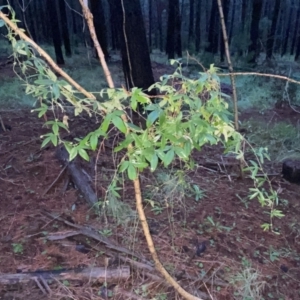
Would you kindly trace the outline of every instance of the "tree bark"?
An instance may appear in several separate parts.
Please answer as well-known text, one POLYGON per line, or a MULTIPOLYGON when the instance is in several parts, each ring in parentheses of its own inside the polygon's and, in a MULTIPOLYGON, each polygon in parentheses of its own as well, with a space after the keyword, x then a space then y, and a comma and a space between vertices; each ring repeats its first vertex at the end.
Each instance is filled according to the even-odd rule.
POLYGON ((287 25, 286 23, 285 33, 283 38, 283 40, 284 38, 281 52, 281 56, 285 55, 287 50, 287 47, 290 35, 291 28, 291 24, 293 15, 294 7, 294 1, 292 0, 291 3, 288 14, 287 19, 288 17, 287 25))
POLYGON ((70 42, 68 25, 67 18, 66 10, 65 5, 65 1, 61 1, 61 0, 59 1, 59 5, 61 20, 62 36, 63 40, 65 49, 65 53, 67 57, 71 57, 72 53, 71 52, 71 46, 70 42))
POLYGON ((105 23, 105 17, 102 0, 90 0, 91 10, 92 15, 93 13, 93 22, 95 29, 97 38, 100 44, 106 60, 108 60, 109 56, 107 44, 107 37, 106 33, 107 31, 105 23))
POLYGON ((249 63, 255 63, 258 55, 257 43, 259 36, 259 23, 261 15, 262 9, 262 0, 252 0, 252 11, 251 22, 250 35, 251 43, 248 49, 250 56, 248 60, 249 63))
POLYGON ((62 65, 64 64, 64 60, 62 51, 61 46, 61 38, 60 33, 58 16, 56 6, 56 0, 47 0, 47 10, 48 8, 49 15, 51 22, 50 21, 52 39, 55 51, 56 59, 56 61, 58 65, 62 65))
POLYGON ((271 58, 273 54, 273 49, 274 45, 275 35, 277 24, 280 8, 280 0, 275 0, 275 4, 273 14, 271 28, 268 35, 267 46, 267 51, 266 49, 267 55, 267 59, 271 59, 271 58))
MULTIPOLYGON (((222 4, 224 17, 225 27, 228 28, 228 18, 229 8, 230 0, 222 0, 222 4)), ((221 36, 220 53, 220 61, 223 62, 224 62, 225 50, 224 37, 223 30, 221 36)), ((228 40, 227 41, 228 43, 228 40)))
POLYGON ((299 31, 298 26, 299 28, 300 11, 300 4, 298 3, 297 13, 295 26, 294 28, 294 32, 292 40, 292 42, 290 50, 290 55, 293 55, 294 53, 296 43, 297 39, 297 36, 299 31))
POLYGON ((169 0, 168 5, 168 17, 167 34, 166 51, 166 55, 167 53, 169 59, 171 59, 175 58, 175 53, 180 57, 182 56, 181 41, 181 19, 179 5, 179 0, 169 0))
POLYGON ((152 0, 148 0, 149 2, 149 9, 148 13, 149 12, 148 16, 149 20, 148 37, 149 51, 151 54, 152 50, 152 0))
MULTIPOLYGON (((189 27, 188 42, 189 46, 194 40, 194 10, 195 4, 194 0, 190 0, 189 15, 189 27)), ((196 1, 199 2, 200 2, 200 0, 196 1)), ((198 8, 198 5, 197 6, 198 8)))
POLYGON ((218 50, 219 32, 218 28, 219 20, 219 14, 217 4, 217 0, 212 0, 212 5, 210 15, 209 29, 208 36, 208 41, 209 45, 206 47, 206 51, 210 53, 216 54, 218 50))
POLYGON ((202 2, 201 0, 197 0, 196 11, 195 31, 195 49, 196 53, 200 52, 201 38, 201 32, 200 28, 201 20, 201 6, 202 2))
POLYGON ((140 0, 112 0, 110 3, 113 15, 117 28, 120 41, 123 69, 127 88, 138 87, 144 89, 148 89, 148 87, 154 83, 154 79, 151 64, 148 46, 147 44, 146 33, 143 21, 140 0))

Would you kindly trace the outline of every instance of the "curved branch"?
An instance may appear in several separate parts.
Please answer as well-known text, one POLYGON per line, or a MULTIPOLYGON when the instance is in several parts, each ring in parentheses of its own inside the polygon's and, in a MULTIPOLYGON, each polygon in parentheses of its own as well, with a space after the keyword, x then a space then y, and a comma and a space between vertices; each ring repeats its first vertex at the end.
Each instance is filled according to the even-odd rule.
POLYGON ((17 25, 12 22, 7 16, 0 11, 0 18, 18 35, 24 40, 30 44, 43 58, 47 61, 49 65, 76 89, 87 97, 87 98, 95 100, 96 98, 95 96, 87 91, 82 87, 75 81, 57 65, 49 55, 31 39, 20 29, 19 29, 17 25))

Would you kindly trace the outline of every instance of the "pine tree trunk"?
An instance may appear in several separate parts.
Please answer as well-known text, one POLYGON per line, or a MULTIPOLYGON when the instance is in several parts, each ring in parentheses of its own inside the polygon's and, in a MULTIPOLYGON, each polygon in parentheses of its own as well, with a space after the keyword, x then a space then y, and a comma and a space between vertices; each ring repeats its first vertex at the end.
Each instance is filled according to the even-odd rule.
POLYGON ((67 57, 70 57, 72 53, 71 52, 71 46, 70 42, 68 25, 67 18, 66 10, 64 1, 59 1, 59 5, 61 20, 62 36, 64 44, 65 49, 65 53, 67 57))
POLYGON ((56 7, 56 1, 54 0, 47 0, 47 7, 49 15, 51 22, 50 21, 52 39, 55 51, 56 59, 57 64, 62 65, 64 64, 64 60, 62 51, 61 46, 61 39, 59 25, 58 15, 56 7))
POLYGON ((212 0, 212 5, 210 15, 209 29, 208 36, 208 41, 209 45, 206 47, 206 51, 210 53, 216 54, 218 52, 219 32, 218 23, 219 25, 219 16, 217 4, 217 0, 212 0))
POLYGON ((114 18, 119 37, 121 50, 123 69, 127 88, 138 87, 146 90, 150 86, 154 83, 154 79, 151 64, 145 29, 142 14, 140 2, 139 0, 112 0, 110 3, 113 19, 114 18), (125 23, 123 21, 125 15, 125 23))
POLYGON ((287 50, 287 47, 290 35, 291 28, 291 24, 294 8, 294 4, 293 0, 292 1, 289 10, 288 17, 288 21, 286 25, 285 33, 283 37, 283 43, 282 47, 281 56, 285 55, 287 50))
POLYGON ((195 31, 195 49, 196 53, 198 53, 200 52, 201 38, 201 31, 200 27, 201 21, 201 0, 197 0, 196 11, 195 31))
POLYGON ((296 46, 297 36, 299 31, 298 26, 299 28, 300 11, 300 4, 298 3, 297 13, 295 26, 294 28, 294 32, 293 36, 292 41, 290 52, 290 55, 293 55, 294 54, 295 44, 296 46))
POLYGON ((273 51, 275 36, 276 31, 277 23, 278 18, 280 9, 280 0, 275 0, 275 4, 273 14, 271 28, 268 35, 267 46, 267 51, 266 49, 267 55, 267 59, 271 59, 272 55, 273 55, 273 51))
POLYGON ((250 37, 251 43, 248 49, 250 56, 248 60, 249 63, 255 63, 257 58, 258 54, 257 44, 259 36, 259 23, 262 10, 262 0, 252 0, 252 13, 251 20, 250 37))
POLYGON ((106 33, 107 31, 106 26, 105 17, 102 0, 90 0, 91 13, 93 14, 93 21, 97 38, 99 42, 106 60, 110 57, 109 56, 107 45, 107 37, 106 33))
MULTIPOLYGON (((225 25, 226 29, 228 25, 228 16, 230 0, 223 0, 222 2, 224 18, 225 25)), ((223 33, 221 33, 221 37, 220 52, 220 61, 223 62, 224 62, 225 51, 224 38, 223 33)))
MULTIPOLYGON (((195 5, 194 0, 190 0, 189 19, 189 27, 188 42, 189 46, 194 40, 194 7, 195 5)), ((198 0, 199 3, 200 0, 198 0)))
MULTIPOLYGON (((172 59, 175 58, 175 8, 176 4, 174 4, 174 0, 168 0, 168 18, 167 31, 166 50, 166 54, 168 55, 168 59, 172 59)), ((175 2, 178 2, 178 0, 175 0, 175 2)))
POLYGON ((148 37, 149 43, 148 41, 149 51, 151 54, 152 50, 152 0, 148 0, 149 2, 149 20, 148 37))

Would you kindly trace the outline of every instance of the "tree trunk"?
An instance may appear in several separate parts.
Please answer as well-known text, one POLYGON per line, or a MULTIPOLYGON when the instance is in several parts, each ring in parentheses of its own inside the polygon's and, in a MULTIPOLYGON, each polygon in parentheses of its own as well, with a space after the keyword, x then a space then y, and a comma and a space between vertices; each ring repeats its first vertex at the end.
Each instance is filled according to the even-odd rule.
MULTIPOLYGON (((166 51, 166 55, 167 53, 169 59, 171 59, 175 58, 175 7, 174 0, 169 0, 168 3, 168 19, 167 32, 166 51)), ((178 1, 179 0, 175 0, 175 2, 179 4, 178 1)))
POLYGON ((298 29, 299 25, 300 13, 300 4, 298 3, 297 13, 295 27, 293 36, 292 41, 290 52, 291 56, 292 55, 294 54, 295 44, 296 46, 297 36, 299 31, 298 29))
MULTIPOLYGON (((222 0, 223 12, 224 16, 224 20, 226 29, 228 28, 228 16, 230 0, 222 0)), ((220 56, 220 61, 223 62, 224 62, 225 50, 224 37, 223 33, 221 33, 220 56)))
POLYGON ((195 49, 196 53, 200 52, 201 38, 201 32, 200 28, 201 20, 201 0, 197 0, 196 11, 195 31, 195 49))
POLYGON ((175 6, 175 41, 176 39, 175 47, 175 51, 178 57, 182 57, 182 51, 181 34, 181 16, 179 8, 179 2, 178 0, 178 5, 175 6))
POLYGON ((152 0, 148 0, 149 2, 149 20, 148 37, 149 43, 148 41, 149 51, 151 54, 152 50, 152 0))
POLYGON ((106 60, 108 60, 109 56, 107 45, 107 38, 106 31, 107 33, 106 26, 105 17, 102 0, 90 0, 91 13, 93 14, 93 21, 97 38, 99 42, 106 60))
POLYGON ((267 51, 266 49, 267 55, 267 59, 271 59, 272 55, 273 55, 273 51, 275 35, 276 31, 277 23, 278 18, 280 9, 280 0, 275 0, 275 4, 273 14, 271 28, 268 35, 267 46, 267 51))
POLYGON ((290 35, 291 27, 291 23, 293 15, 294 8, 294 4, 293 0, 292 1, 289 10, 288 15, 288 19, 285 30, 285 33, 283 37, 283 43, 281 52, 281 56, 285 55, 287 50, 287 47, 290 35))
MULTIPOLYGON (((244 36, 245 30, 246 16, 247 10, 247 6, 248 0, 242 0, 242 4, 241 17, 241 30, 240 28, 242 36, 244 36)), ((239 56, 242 56, 244 52, 245 49, 242 49, 242 46, 239 51, 239 56)))
POLYGON ((161 6, 159 2, 159 0, 156 0, 157 19, 157 27, 159 39, 159 48, 162 53, 164 48, 163 42, 163 38, 162 21, 162 11, 161 6))
POLYGON ((57 64, 62 65, 64 64, 64 60, 62 51, 61 46, 61 39, 59 27, 59 23, 55 0, 47 0, 47 7, 49 15, 50 21, 52 39, 55 51, 56 59, 57 64))
POLYGON ((67 18, 66 10, 65 5, 65 1, 61 1, 61 0, 59 1, 59 5, 61 20, 62 36, 64 44, 65 49, 65 53, 67 57, 71 57, 71 46, 70 42, 68 25, 67 18))
MULTIPOLYGON (((195 5, 194 0, 190 0, 189 21, 189 26, 188 41, 189 46, 194 40, 194 7, 195 5)), ((200 0, 197 1, 200 2, 200 0)), ((198 5, 197 6, 198 8, 198 5)))
POLYGON ((262 0, 252 0, 252 15, 251 19, 250 38, 251 42, 249 48, 248 46, 248 51, 250 55, 249 59, 248 60, 249 63, 255 63, 258 55, 257 43, 259 36, 259 26, 260 18, 262 10, 262 0))
POLYGON ((115 50, 120 48, 119 42, 119 38, 118 34, 117 27, 115 19, 113 15, 112 7, 110 4, 110 20, 111 38, 112 50, 115 50))
POLYGON ((219 34, 218 26, 219 20, 219 16, 217 4, 217 0, 212 0, 212 5, 210 15, 209 29, 208 36, 208 41, 209 45, 206 47, 206 51, 211 53, 216 54, 218 50, 219 34))
POLYGON ((29 25, 32 37, 32 38, 36 43, 38 38, 37 34, 36 34, 38 30, 37 29, 37 19, 33 5, 33 3, 29 3, 27 8, 28 12, 27 14, 29 21, 29 25))
POLYGON ((232 11, 231 18, 229 34, 228 39, 229 47, 231 44, 231 42, 233 33, 233 29, 235 24, 234 25, 235 20, 236 4, 236 0, 233 0, 232 7, 232 11))
POLYGON ((142 16, 141 6, 139 0, 112 0, 110 3, 111 8, 118 32, 120 40, 121 51, 124 74, 127 88, 137 87, 146 89, 154 83, 154 79, 151 64, 145 29, 142 16))

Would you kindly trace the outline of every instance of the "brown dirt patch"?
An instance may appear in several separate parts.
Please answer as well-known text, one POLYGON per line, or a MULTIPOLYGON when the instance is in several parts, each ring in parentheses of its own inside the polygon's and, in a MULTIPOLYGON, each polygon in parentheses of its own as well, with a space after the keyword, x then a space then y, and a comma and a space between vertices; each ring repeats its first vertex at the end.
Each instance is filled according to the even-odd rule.
MULTIPOLYGON (((170 273, 177 278, 184 287, 194 294, 201 291, 208 295, 208 290, 215 299, 233 299, 234 288, 228 283, 231 276, 245 270, 247 263, 260 272, 268 284, 263 296, 272 295, 274 299, 299 299, 300 253, 300 227, 299 186, 290 184, 282 180, 280 175, 272 177, 272 187, 280 192, 280 198, 286 200, 278 204, 286 216, 282 219, 276 219, 274 225, 281 235, 261 231, 260 225, 269 219, 267 211, 260 207, 256 200, 246 201, 249 188, 253 186, 250 179, 238 180, 235 166, 223 166, 221 149, 207 146, 199 153, 195 153, 194 157, 199 166, 196 170, 188 173, 189 182, 196 185, 203 191, 205 196, 197 202, 188 192, 180 202, 178 197, 173 197, 174 202, 165 207, 165 202, 156 203, 156 207, 162 207, 160 211, 152 209, 150 203, 145 201, 145 209, 155 244, 161 260, 170 273), (194 256, 195 249, 206 240, 206 251, 200 256, 194 256), (218 162, 223 171, 216 167, 218 162)), ((118 255, 86 237, 68 238, 58 242, 47 241, 47 233, 71 230, 57 220, 50 220, 43 214, 44 210, 51 211, 74 223, 94 228, 120 244, 136 251, 151 260, 141 228, 135 218, 118 225, 110 217, 106 218, 89 207, 75 188, 71 186, 62 194, 64 183, 63 176, 45 195, 45 192, 57 178, 62 168, 54 156, 55 149, 51 147, 40 150, 41 141, 40 136, 48 130, 42 127, 43 121, 27 110, 1 111, 4 122, 12 127, 12 131, 0 132, 0 270, 2 274, 63 268, 75 268, 107 265, 106 257, 112 254, 115 258, 110 266, 115 267, 119 265, 118 255), (84 247, 88 251, 80 251, 80 246, 84 247)), ((141 272, 133 271, 130 279, 126 282, 107 282, 107 290, 111 292, 116 284, 128 292, 150 299, 161 293, 165 294, 167 299, 176 299, 174 291, 155 284, 141 272), (142 287, 146 287, 147 294, 142 287)), ((56 283, 50 286, 54 293, 50 299, 103 299, 103 283, 73 282, 68 286, 61 283, 56 283)), ((110 146, 105 145, 97 162, 97 191, 100 199, 104 196, 109 182, 115 168, 114 155, 110 146)), ((0 285, 0 299, 44 299, 48 298, 33 284, 0 285)), ((240 116, 244 120, 252 118, 274 122, 290 120, 295 125, 298 120, 298 114, 287 109, 275 109, 261 115, 252 110, 240 116)), ((73 136, 80 136, 97 126, 96 121, 82 117, 74 122, 70 121, 73 136)), ((156 190, 156 177, 148 171, 140 177, 145 199, 150 198, 156 190)), ((130 182, 125 181, 120 192, 122 201, 135 209, 133 188, 130 182)), ((1 76, 12 77, 11 66, 1 68, 1 76)), ((95 159, 89 164, 83 164, 84 169, 94 171, 95 159)), ((154 65, 155 77, 163 73, 158 64, 154 65)), ((124 293, 113 297, 113 299, 130 299, 124 293)), ((271 170, 280 173, 280 164, 271 170)), ((243 283, 235 281, 235 287, 243 283)))
MULTIPOLYGON (((164 264, 173 275, 184 273, 187 277, 181 283, 186 287, 201 274, 207 281, 207 287, 217 299, 232 299, 232 288, 217 283, 228 281, 226 277, 242 268, 241 263, 243 259, 251 263, 254 268, 260 270, 269 285, 266 289, 266 293, 272 293, 277 300, 282 294, 293 299, 298 299, 300 266, 299 261, 299 187, 283 181, 279 175, 272 178, 273 187, 281 192, 280 196, 288 201, 279 205, 287 217, 275 221, 275 226, 281 234, 277 235, 262 231, 260 225, 268 220, 268 216, 255 200, 243 204, 240 199, 245 199, 252 184, 249 179, 237 180, 234 168, 228 168, 226 173, 204 166, 208 162, 220 162, 220 150, 207 146, 202 152, 194 155, 199 167, 188 175, 191 181, 205 191, 205 197, 197 202, 187 194, 183 202, 163 209, 160 214, 155 214, 150 205, 145 204, 156 247, 164 264), (191 261, 196 246, 207 240, 207 249, 200 257, 196 256, 191 261), (207 217, 212 219, 215 227, 208 221, 207 217)), ((78 252, 78 244, 91 245, 95 244, 92 240, 80 239, 66 239, 64 243, 51 242, 46 240, 47 233, 70 229, 55 220, 50 221, 43 214, 44 209, 57 213, 77 224, 85 225, 100 230, 110 230, 110 238, 127 247, 133 248, 151 260, 141 229, 132 225, 115 225, 109 217, 107 222, 98 214, 89 208, 76 189, 70 186, 64 195, 61 194, 63 184, 62 179, 44 196, 45 191, 57 177, 62 167, 56 160, 53 146, 40 150, 41 141, 39 137, 48 130, 42 127, 43 122, 34 115, 25 110, 2 112, 5 123, 11 126, 13 130, 0 133, 0 209, 1 213, 0 220, 1 231, 0 236, 0 270, 2 274, 30 271, 85 267, 93 265, 105 266, 104 256, 91 249, 88 253, 78 252)), ((98 164, 98 194, 102 196, 114 168, 111 149, 107 148, 101 154, 98 164)), ((40 299, 44 297, 38 289, 32 285, 0 286, 0 297, 10 300, 9 295, 30 294, 30 299, 40 299)), ((127 203, 134 209, 135 205, 133 189, 127 181, 122 192, 122 201, 127 203)), ((79 123, 75 122, 73 127, 77 133, 92 129, 94 125, 90 120, 81 118, 79 123)), ((129 290, 142 284, 143 280, 134 271, 131 283, 119 282, 123 287, 129 290)), ((154 187, 155 177, 147 172, 142 178, 143 191, 154 187)), ((101 286, 99 283, 91 291, 95 297, 101 286)), ((173 299, 174 295, 170 291, 166 299, 173 299)), ((200 288, 201 284, 190 288, 191 293, 195 287, 200 288)), ((206 287, 201 287, 202 291, 206 293, 206 287)), ((83 291, 87 291, 88 285, 85 285, 83 291)), ((119 296, 115 299, 125 299, 119 296)), ((79 287, 72 286, 71 290, 79 287)))

